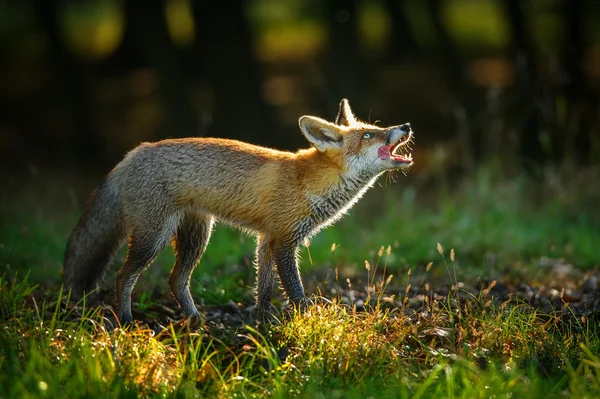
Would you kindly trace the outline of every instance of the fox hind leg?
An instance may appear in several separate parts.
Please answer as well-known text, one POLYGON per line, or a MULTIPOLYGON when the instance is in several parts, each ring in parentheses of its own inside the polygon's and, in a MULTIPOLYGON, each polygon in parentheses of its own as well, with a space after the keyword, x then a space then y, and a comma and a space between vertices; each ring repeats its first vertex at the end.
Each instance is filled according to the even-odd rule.
POLYGON ((203 254, 208 244, 211 233, 214 218, 212 216, 203 214, 186 214, 182 219, 177 229, 175 239, 176 263, 170 275, 169 282, 173 296, 187 315, 193 318, 199 318, 200 314, 196 307, 190 291, 189 284, 192 273, 203 254))
POLYGON ((258 309, 262 311, 270 308, 275 275, 275 263, 272 251, 268 239, 262 234, 258 236, 257 245, 257 252, 256 256, 257 272, 256 301, 258 309))
POLYGON ((118 271, 116 282, 117 308, 117 315, 122 323, 132 322, 131 303, 131 294, 134 286, 139 276, 154 260, 158 255, 167 245, 172 235, 164 229, 154 228, 148 226, 144 228, 136 228, 129 237, 128 250, 124 266, 118 271))

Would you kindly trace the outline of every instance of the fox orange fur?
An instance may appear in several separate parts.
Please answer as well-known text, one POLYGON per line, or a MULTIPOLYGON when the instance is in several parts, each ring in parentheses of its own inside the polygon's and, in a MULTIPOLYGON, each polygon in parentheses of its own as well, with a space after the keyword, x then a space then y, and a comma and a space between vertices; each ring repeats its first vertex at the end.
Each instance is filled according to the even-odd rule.
POLYGON ((140 274, 172 240, 176 253, 176 261, 169 280, 172 295, 191 318, 200 316, 190 292, 189 281, 193 270, 206 249, 215 219, 228 224, 257 234, 257 306, 262 310, 269 308, 276 271, 287 297, 295 304, 301 303, 305 296, 297 261, 298 246, 306 239, 337 220, 355 203, 383 172, 410 166, 413 158, 397 152, 413 137, 409 124, 383 128, 359 122, 353 115, 347 100, 342 100, 335 124, 309 115, 299 119, 300 129, 313 147, 293 153, 274 150, 232 140, 209 138, 174 139, 142 144, 127 154, 92 194, 86 209, 68 241, 64 262, 66 287, 77 297, 98 287, 118 250, 127 242, 128 250, 124 266, 118 271, 116 280, 117 314, 122 322, 132 321, 131 292, 140 274))

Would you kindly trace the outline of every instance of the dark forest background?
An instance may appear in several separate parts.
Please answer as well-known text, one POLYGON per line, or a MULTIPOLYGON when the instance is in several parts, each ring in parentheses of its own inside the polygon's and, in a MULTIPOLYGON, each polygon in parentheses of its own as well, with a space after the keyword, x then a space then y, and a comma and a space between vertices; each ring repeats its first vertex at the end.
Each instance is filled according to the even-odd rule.
POLYGON ((482 163, 499 159, 506 168, 518 167, 534 175, 545 163, 585 166, 598 161, 600 154, 600 1, 519 0, 455 0, 276 1, 102 0, 77 1, 55 0, 18 1, 2 0, 0 4, 0 147, 3 168, 33 167, 73 168, 104 173, 137 143, 172 137, 201 136, 230 137, 290 151, 306 145, 297 127, 297 117, 309 113, 333 120, 339 99, 348 97, 358 117, 388 125, 410 121, 416 133, 414 173, 431 173, 438 169, 466 173, 482 163))

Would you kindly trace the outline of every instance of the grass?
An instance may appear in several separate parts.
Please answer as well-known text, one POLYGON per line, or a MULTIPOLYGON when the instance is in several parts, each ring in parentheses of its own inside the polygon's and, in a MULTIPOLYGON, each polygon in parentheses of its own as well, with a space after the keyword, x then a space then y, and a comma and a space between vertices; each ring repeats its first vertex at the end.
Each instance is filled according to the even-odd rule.
POLYGON ((573 397, 597 397, 600 393, 599 331, 597 324, 586 324, 575 333, 562 327, 558 319, 516 306, 480 305, 488 299, 484 291, 475 301, 451 305, 452 297, 430 301, 427 314, 406 312, 403 308, 388 308, 382 300, 364 313, 340 304, 326 305, 317 301, 304 312, 279 315, 283 321, 272 325, 246 326, 235 331, 219 331, 208 326, 192 332, 183 325, 172 324, 159 334, 141 324, 111 331, 105 327, 100 311, 89 309, 79 318, 71 317, 72 307, 65 306, 60 294, 49 297, 48 302, 34 303, 31 295, 36 289, 26 281, 1 277, 3 328, 0 332, 0 397, 52 397, 66 392, 71 397, 135 397, 139 396, 214 397, 401 397, 412 398, 435 397, 469 398, 500 397, 563 397, 567 392, 573 397))
MULTIPOLYGON (((512 273, 526 279, 536 279, 548 271, 535 269, 540 256, 560 257, 591 274, 599 266, 596 247, 600 239, 600 220, 592 199, 598 196, 589 177, 571 176, 558 185, 536 184, 524 177, 502 181, 491 168, 453 187, 450 183, 423 204, 417 182, 398 190, 392 185, 368 194, 346 218, 318 235, 302 252, 305 280, 323 270, 338 273, 340 282, 358 275, 372 298, 361 312, 354 304, 335 294, 331 305, 318 300, 304 311, 279 314, 279 323, 230 326, 212 322, 192 331, 183 323, 168 323, 159 332, 143 323, 112 329, 100 308, 82 309, 67 303, 59 285, 62 254, 67 237, 80 212, 69 205, 57 210, 30 211, 19 199, 2 203, 0 231, 0 341, 0 398, 9 397, 242 397, 298 397, 331 398, 361 397, 440 398, 600 397, 600 335, 597 309, 584 318, 575 309, 569 322, 557 314, 541 312, 518 300, 504 304, 494 297, 491 284, 465 301, 453 290, 443 297, 425 295, 421 309, 410 306, 415 294, 410 285, 422 287, 430 279, 442 279, 456 288, 462 279, 496 277, 512 273)), ((192 290, 199 305, 222 305, 230 301, 252 304, 254 240, 219 225, 192 282, 192 290)), ((166 296, 167 276, 174 257, 167 250, 136 285, 136 309, 151 316, 156 303, 166 296)), ((571 310, 566 302, 559 306, 571 310)))

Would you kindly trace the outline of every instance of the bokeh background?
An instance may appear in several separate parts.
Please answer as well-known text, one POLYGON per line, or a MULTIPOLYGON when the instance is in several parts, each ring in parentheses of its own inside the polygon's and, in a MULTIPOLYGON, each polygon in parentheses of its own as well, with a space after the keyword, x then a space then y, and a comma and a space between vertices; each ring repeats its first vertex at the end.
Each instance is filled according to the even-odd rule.
MULTIPOLYGON (((597 267, 600 224, 597 205, 600 195, 600 1, 560 0, 360 0, 251 1, 131 0, 0 0, 0 232, 0 261, 12 267, 47 269, 54 281, 58 281, 65 242, 91 190, 127 151, 144 141, 193 136, 228 137, 291 151, 307 146, 296 124, 299 117, 307 113, 333 120, 340 98, 348 98, 358 118, 383 125, 411 122, 417 138, 413 151, 415 165, 406 176, 386 178, 356 206, 350 217, 315 238, 311 262, 333 264, 346 261, 360 266, 365 258, 375 259, 380 247, 391 245, 397 258, 390 258, 390 266, 404 267, 427 262, 437 255, 436 242, 457 248, 463 264, 490 270, 499 265, 539 265, 541 256, 566 257, 583 268, 597 267), (331 244, 341 245, 342 254, 334 254, 331 244)), ((251 262, 254 240, 218 230, 205 262, 234 264, 244 253, 251 262)))
POLYGON ((88 165, 102 169, 111 166, 137 143, 172 137, 201 136, 230 137, 290 150, 306 145, 297 129, 297 117, 308 113, 333 119, 340 98, 349 97, 357 115, 366 120, 395 125, 410 120, 417 134, 418 171, 429 171, 441 162, 463 170, 494 157, 521 164, 569 160, 581 165, 595 161, 600 154, 600 117, 598 97, 600 80, 600 2, 588 1, 488 1, 484 0, 428 1, 343 0, 325 1, 230 0, 224 1, 152 0, 142 2, 111 0, 64 1, 58 0, 20 1, 2 0, 0 20, 0 150, 5 161, 24 160, 56 166, 88 165))

